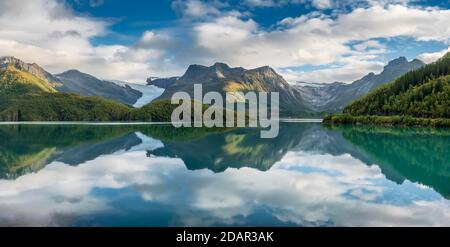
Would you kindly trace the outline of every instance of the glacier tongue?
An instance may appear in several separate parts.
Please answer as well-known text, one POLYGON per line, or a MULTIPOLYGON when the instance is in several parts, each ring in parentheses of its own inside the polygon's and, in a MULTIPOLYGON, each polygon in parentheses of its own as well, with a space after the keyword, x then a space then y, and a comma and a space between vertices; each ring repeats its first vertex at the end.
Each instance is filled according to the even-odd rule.
POLYGON ((148 86, 146 85, 132 84, 128 84, 130 87, 141 92, 143 95, 133 106, 133 107, 140 108, 150 103, 155 99, 162 95, 165 90, 165 89, 160 88, 152 85, 148 86))

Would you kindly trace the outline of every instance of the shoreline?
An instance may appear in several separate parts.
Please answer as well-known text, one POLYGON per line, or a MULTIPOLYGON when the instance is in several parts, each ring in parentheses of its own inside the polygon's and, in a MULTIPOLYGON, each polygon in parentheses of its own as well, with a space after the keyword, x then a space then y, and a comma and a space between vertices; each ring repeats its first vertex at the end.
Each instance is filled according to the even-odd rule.
POLYGON ((397 115, 391 116, 354 116, 346 114, 337 114, 335 115, 328 115, 324 117, 323 123, 329 125, 341 124, 358 125, 376 126, 401 127, 422 127, 445 128, 450 128, 450 118, 420 118, 408 116, 401 116, 397 115))
MULTIPOLYGON (((105 121, 106 122, 83 121, 16 121, 18 122, 10 121, 6 121, 4 122, 0 121, 0 125, 172 125, 172 122, 128 122, 124 121, 120 122, 111 122, 105 121)), ((288 123, 322 123, 324 119, 298 118, 280 118, 278 121, 288 123)))

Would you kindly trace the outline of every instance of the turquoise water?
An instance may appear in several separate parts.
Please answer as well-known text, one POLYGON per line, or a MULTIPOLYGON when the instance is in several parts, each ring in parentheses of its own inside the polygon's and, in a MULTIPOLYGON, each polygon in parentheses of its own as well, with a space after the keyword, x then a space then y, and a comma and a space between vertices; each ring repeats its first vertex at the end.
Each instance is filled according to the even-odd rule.
POLYGON ((178 129, 165 125, 0 125, 0 226, 398 226, 450 226, 450 131, 429 129, 350 127, 332 128, 323 127, 321 123, 282 123, 279 136, 275 139, 259 139, 260 131, 256 129, 207 130, 201 129, 178 129))

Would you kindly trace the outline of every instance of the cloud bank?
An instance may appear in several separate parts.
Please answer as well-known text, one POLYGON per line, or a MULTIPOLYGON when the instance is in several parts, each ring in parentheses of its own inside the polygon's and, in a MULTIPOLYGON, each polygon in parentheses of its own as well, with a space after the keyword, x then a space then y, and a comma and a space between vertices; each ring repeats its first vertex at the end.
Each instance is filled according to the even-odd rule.
MULTIPOLYGON (((281 19, 269 28, 262 26, 253 19, 251 13, 219 1, 206 2, 198 0, 174 1, 171 7, 181 15, 178 24, 171 27, 147 30, 133 45, 93 45, 92 39, 111 34, 110 28, 115 22, 109 19, 102 19, 77 13, 65 5, 63 1, 51 0, 25 0, 20 2, 8 1, 0 1, 0 54, 16 56, 30 62, 36 62, 53 72, 61 72, 65 70, 75 68, 105 79, 123 80, 142 83, 148 76, 166 76, 181 75, 190 63, 209 65, 219 61, 235 66, 241 66, 250 68, 267 65, 274 67, 290 81, 330 82, 337 81, 351 82, 370 72, 377 72, 383 68, 383 55, 389 50, 377 39, 389 39, 397 37, 408 37, 418 41, 436 41, 448 44, 450 35, 450 10, 443 9, 412 6, 406 1, 361 1, 352 4, 353 8, 346 12, 333 11, 328 14, 321 11, 312 11, 307 14, 281 19), (300 66, 325 66, 322 70, 302 71, 300 66)), ((311 6, 318 10, 335 8, 344 3, 327 0, 301 1, 292 2, 268 0, 246 0, 245 5, 262 8, 274 7, 286 4, 303 4, 311 6)), ((437 57, 439 53, 430 53, 420 56, 428 62, 437 57)), ((90 1, 89 4, 102 4, 102 1, 90 1)))

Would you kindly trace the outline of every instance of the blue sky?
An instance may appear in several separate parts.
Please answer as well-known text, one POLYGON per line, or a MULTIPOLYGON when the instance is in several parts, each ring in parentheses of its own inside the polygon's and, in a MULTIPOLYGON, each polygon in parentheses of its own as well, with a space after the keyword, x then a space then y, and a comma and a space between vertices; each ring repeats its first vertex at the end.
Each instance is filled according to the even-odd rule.
MULTIPOLYGON (((143 31, 176 25, 177 20, 181 17, 180 11, 175 10, 173 6, 173 1, 167 0, 145 1, 135 0, 128 1, 125 5, 123 0, 111 0, 95 1, 100 5, 90 4, 88 0, 71 0, 67 3, 76 11, 97 17, 108 18, 117 18, 118 22, 111 27, 115 32, 133 34, 137 39, 143 31)), ((304 4, 288 3, 277 6, 271 5, 245 4, 244 1, 226 1, 227 6, 222 9, 245 11, 250 12, 252 18, 264 28, 269 28, 277 22, 287 17, 294 17, 316 11, 322 11, 328 14, 337 9, 323 9, 315 7, 311 4, 304 4)), ((449 8, 449 1, 418 1, 413 3, 417 6, 449 8)), ((347 5, 344 9, 351 10, 351 6, 347 5)), ((360 6, 368 6, 365 3, 360 6)), ((263 2, 272 2, 270 1, 260 1, 263 2)))
POLYGON ((90 73, 101 78, 143 82, 150 76, 172 76, 181 75, 190 63, 209 65, 219 61, 235 66, 250 68, 266 65, 272 66, 289 81, 330 82, 338 81, 351 82, 370 72, 379 72, 388 61, 400 56, 405 56, 409 59, 419 58, 427 62, 434 61, 448 50, 450 38, 450 1, 390 0, 246 0, 242 1, 202 0, 167 0, 151 1, 131 0, 127 1, 117 0, 22 0, 19 4, 14 1, 0 1, 0 55, 13 55, 29 62, 36 62, 55 73, 74 68, 90 73))
POLYGON ((143 32, 150 29, 156 29, 169 27, 177 24, 178 14, 173 10, 171 1, 162 0, 158 1, 126 1, 129 3, 125 4, 123 0, 104 0, 100 6, 92 7, 89 1, 72 0, 67 3, 75 10, 80 13, 93 16, 99 18, 111 19, 113 23, 111 27, 111 31, 126 36, 123 37, 112 35, 101 37, 97 37, 93 39, 93 44, 131 44, 139 39, 143 32))

